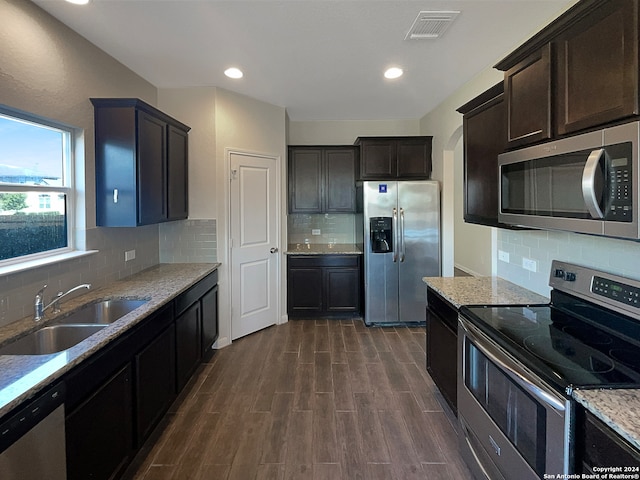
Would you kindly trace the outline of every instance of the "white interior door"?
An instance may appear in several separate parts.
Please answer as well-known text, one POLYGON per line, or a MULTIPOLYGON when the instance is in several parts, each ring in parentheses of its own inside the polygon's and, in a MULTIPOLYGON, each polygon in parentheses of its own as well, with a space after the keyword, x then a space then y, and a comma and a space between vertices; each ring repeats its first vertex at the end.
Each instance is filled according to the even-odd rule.
POLYGON ((272 157, 235 153, 230 153, 231 181, 231 235, 232 315, 231 336, 233 340, 277 323, 279 288, 278 278, 280 255, 278 251, 279 240, 277 178, 277 159, 272 157))

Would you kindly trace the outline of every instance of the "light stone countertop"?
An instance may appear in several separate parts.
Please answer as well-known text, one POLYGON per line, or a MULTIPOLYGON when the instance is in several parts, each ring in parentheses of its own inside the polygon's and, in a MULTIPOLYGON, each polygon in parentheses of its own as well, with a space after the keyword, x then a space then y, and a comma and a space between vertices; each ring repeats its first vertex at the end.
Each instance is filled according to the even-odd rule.
POLYGON ((115 339, 199 281, 218 268, 220 263, 210 264, 161 264, 121 280, 78 296, 62 303, 62 313, 53 316, 49 311, 44 320, 36 324, 30 316, 0 328, 0 346, 14 338, 38 329, 55 321, 85 304, 108 299, 146 299, 146 303, 67 350, 58 353, 45 355, 0 355, 0 417, 34 395, 41 389, 58 379, 66 372, 115 339))
POLYGON ((640 390, 634 389, 605 389, 583 390, 573 390, 573 397, 588 410, 610 427, 640 451, 640 390))
POLYGON ((548 304, 550 299, 498 277, 486 277, 458 276, 456 277, 424 277, 422 281, 437 292, 457 309, 464 305, 490 305, 509 304, 513 305, 524 304, 548 304))
POLYGON ((287 255, 361 255, 363 252, 357 245, 353 244, 289 244, 285 253, 287 255))

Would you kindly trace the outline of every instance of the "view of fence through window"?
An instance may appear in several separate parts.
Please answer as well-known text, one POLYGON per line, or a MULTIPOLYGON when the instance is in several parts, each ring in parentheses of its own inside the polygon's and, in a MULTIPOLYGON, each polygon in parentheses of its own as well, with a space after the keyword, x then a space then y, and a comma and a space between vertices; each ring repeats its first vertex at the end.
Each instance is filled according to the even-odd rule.
POLYGON ((68 203, 70 196, 70 188, 68 171, 71 131, 45 124, 37 123, 31 119, 18 118, 0 109, 0 262, 21 257, 65 249, 69 246, 68 203))

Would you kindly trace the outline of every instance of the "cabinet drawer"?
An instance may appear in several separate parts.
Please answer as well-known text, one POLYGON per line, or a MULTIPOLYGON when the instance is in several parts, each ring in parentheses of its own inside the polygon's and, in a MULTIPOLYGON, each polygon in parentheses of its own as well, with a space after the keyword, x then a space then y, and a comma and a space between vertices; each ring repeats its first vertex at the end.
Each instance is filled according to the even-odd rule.
POLYGON ((185 292, 175 299, 175 313, 176 317, 180 315, 194 303, 202 297, 218 283, 218 271, 216 270, 201 280, 185 292))
POLYGON ((293 268, 300 267, 302 268, 307 267, 359 267, 359 255, 301 255, 299 256, 289 256, 288 261, 288 265, 293 268))

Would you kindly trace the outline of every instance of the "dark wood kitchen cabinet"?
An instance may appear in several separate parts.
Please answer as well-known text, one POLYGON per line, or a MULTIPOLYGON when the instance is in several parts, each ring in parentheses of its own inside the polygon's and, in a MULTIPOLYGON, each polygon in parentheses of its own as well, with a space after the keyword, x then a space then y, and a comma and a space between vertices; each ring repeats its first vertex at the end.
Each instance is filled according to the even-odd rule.
POLYGON ((404 136, 402 137, 358 137, 355 143, 360 149, 360 163, 359 176, 360 180, 404 180, 430 179, 432 167, 432 136, 404 136))
POLYGON ((458 312, 456 308, 435 292, 432 288, 428 287, 427 292, 426 327, 426 362, 427 370, 445 400, 455 414, 457 415, 457 320, 458 312))
POLYGON ((551 138, 552 134, 551 77, 551 45, 547 44, 505 72, 504 85, 507 115, 507 140, 510 147, 522 146, 551 138))
POLYGON ((324 317, 333 318, 357 316, 361 315, 362 281, 361 259, 359 255, 289 255, 287 266, 287 291, 288 317, 293 318, 311 318, 324 317))
POLYGON ((633 446, 624 438, 590 412, 579 404, 576 410, 576 447, 575 458, 576 464, 575 469, 576 473, 591 475, 596 474, 595 467, 614 467, 629 468, 628 473, 638 473, 637 469, 640 465, 640 451, 633 446))
POLYGON ((638 114, 639 65, 638 60, 638 2, 634 0, 616 0, 607 2, 598 2, 598 8, 584 12, 580 20, 561 33, 556 40, 556 104, 557 134, 562 135, 638 114))
POLYGON ((167 221, 188 218, 188 191, 187 178, 188 146, 187 135, 189 127, 138 99, 93 99, 95 124, 96 185, 96 225, 101 226, 122 226, 126 227, 153 224, 167 221))
POLYGON ((288 177, 289 213, 354 213, 356 209, 356 195, 355 190, 357 162, 357 149, 350 146, 341 147, 321 146, 291 146, 288 150, 288 177))
POLYGON ((506 127, 504 93, 504 84, 501 82, 460 107, 457 111, 463 114, 464 170, 464 222, 493 226, 499 226, 498 217, 498 155, 504 152, 506 147, 506 127))
POLYGON ((509 148, 518 147, 613 123, 640 114, 638 103, 640 66, 638 41, 639 13, 638 0, 581 0, 497 64, 496 68, 505 72, 504 76, 509 148))

